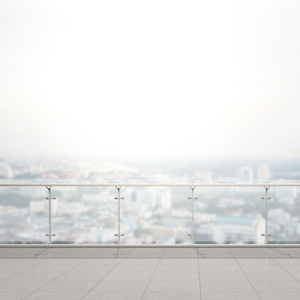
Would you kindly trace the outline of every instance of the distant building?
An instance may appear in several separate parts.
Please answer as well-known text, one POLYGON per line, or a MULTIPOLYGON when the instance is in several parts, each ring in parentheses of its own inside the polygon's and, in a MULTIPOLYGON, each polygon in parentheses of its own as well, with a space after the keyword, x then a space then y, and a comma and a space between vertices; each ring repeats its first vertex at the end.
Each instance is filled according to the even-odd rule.
POLYGON ((245 243, 252 243, 259 244, 263 243, 264 239, 261 235, 264 231, 264 227, 265 223, 263 218, 259 217, 247 217, 231 216, 225 215, 223 216, 218 216, 215 221, 215 231, 218 238, 218 243, 223 243, 227 242, 238 243, 236 242, 245 243))
POLYGON ((9 164, 8 164, 4 162, 0 162, 0 178, 9 179, 13 178, 14 176, 13 172, 9 164))
POLYGON ((260 165, 257 172, 257 181, 260 182, 266 182, 268 181, 270 176, 269 175, 269 169, 268 165, 260 165))
POLYGON ((239 168, 238 171, 238 179, 244 182, 253 182, 253 168, 246 166, 239 168))

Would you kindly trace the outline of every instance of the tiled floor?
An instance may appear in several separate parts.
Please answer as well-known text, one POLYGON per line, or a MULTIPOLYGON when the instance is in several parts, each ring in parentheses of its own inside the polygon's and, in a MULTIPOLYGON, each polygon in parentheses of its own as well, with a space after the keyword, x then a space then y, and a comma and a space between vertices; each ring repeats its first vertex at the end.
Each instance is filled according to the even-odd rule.
POLYGON ((95 299, 125 299, 161 300, 175 299, 191 300, 198 299, 209 300, 226 299, 235 300, 293 300, 300 299, 300 248, 120 248, 40 248, 0 248, 0 299, 7 300, 11 299, 42 300, 53 299, 57 300, 80 299, 88 300, 95 299))

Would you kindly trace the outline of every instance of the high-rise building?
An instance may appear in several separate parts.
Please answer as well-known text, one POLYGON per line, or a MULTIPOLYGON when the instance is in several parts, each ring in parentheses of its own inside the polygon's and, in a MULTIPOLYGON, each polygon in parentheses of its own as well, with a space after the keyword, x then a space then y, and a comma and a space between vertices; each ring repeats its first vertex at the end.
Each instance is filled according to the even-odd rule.
POLYGON ((253 182, 253 168, 246 166, 239 168, 238 171, 238 179, 244 182, 253 182))
POLYGON ((260 182, 265 182, 269 180, 269 169, 268 165, 260 165, 257 172, 257 181, 260 182))

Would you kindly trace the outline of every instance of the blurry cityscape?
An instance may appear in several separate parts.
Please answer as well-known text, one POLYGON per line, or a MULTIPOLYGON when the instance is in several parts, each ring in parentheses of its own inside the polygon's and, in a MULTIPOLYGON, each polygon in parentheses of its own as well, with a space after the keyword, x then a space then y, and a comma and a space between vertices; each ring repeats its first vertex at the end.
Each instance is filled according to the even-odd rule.
MULTIPOLYGON (((299 162, 266 163, 250 162, 246 165, 239 162, 219 162, 210 165, 202 162, 176 163, 163 165, 122 163, 103 161, 88 161, 73 162, 66 160, 47 161, 41 159, 34 161, 0 161, 0 182, 4 184, 13 183, 108 183, 120 184, 125 183, 289 183, 300 183, 299 162)), ((187 187, 121 187, 121 222, 121 244, 191 244, 192 218, 191 188, 187 187)), ((196 243, 241 243, 262 244, 265 224, 265 202, 261 199, 265 194, 265 189, 261 187, 196 187, 195 192, 195 212, 194 216, 196 243)), ((52 230, 56 235, 53 239, 53 243, 96 244, 115 244, 117 229, 117 189, 113 187, 54 187, 51 192, 56 199, 52 201, 52 230)), ((48 212, 47 189, 43 187, 0 187, 0 243, 47 243, 48 223, 48 212)), ((300 187, 272 187, 269 191, 270 200, 268 213, 269 217, 268 229, 270 234, 269 243, 298 243, 300 239, 300 187)))

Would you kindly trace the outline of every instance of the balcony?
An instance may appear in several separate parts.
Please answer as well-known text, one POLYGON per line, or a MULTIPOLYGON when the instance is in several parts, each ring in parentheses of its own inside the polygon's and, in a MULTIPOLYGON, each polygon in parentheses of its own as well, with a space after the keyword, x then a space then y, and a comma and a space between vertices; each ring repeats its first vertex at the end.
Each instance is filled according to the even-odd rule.
POLYGON ((140 299, 201 299, 205 300, 220 299, 264 299, 300 299, 300 250, 297 232, 298 220, 296 210, 289 202, 291 192, 297 196, 299 184, 171 184, 109 184, 13 184, 1 184, 2 199, 6 194, 12 204, 2 206, 1 216, 0 275, 0 299, 140 299), (215 214, 204 205, 211 201, 217 201, 215 214), (290 216, 281 213, 280 206, 290 210, 290 216), (27 205, 20 205, 17 199, 27 201, 27 205), (288 206, 277 199, 287 199, 288 206))

